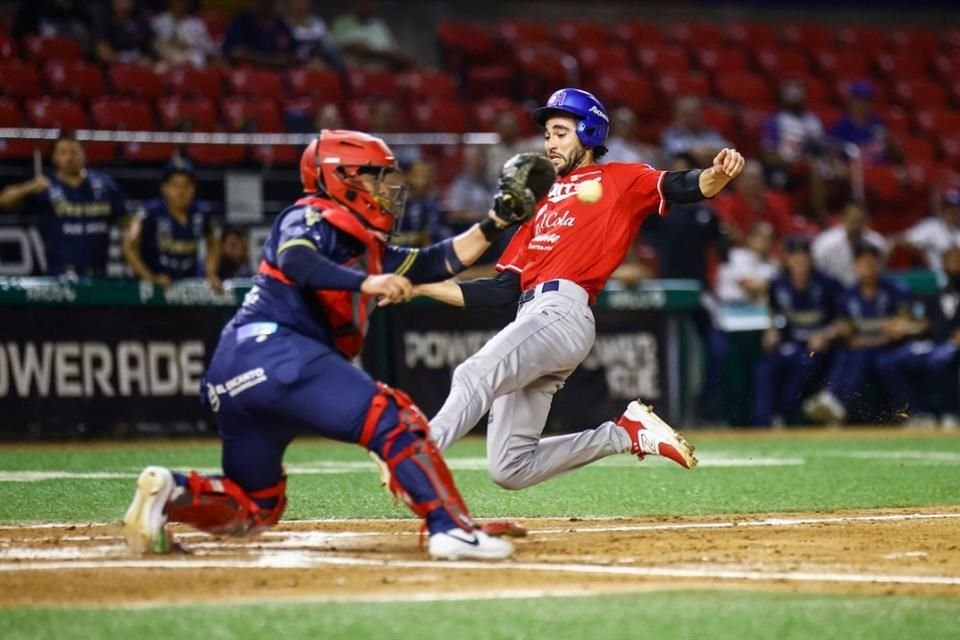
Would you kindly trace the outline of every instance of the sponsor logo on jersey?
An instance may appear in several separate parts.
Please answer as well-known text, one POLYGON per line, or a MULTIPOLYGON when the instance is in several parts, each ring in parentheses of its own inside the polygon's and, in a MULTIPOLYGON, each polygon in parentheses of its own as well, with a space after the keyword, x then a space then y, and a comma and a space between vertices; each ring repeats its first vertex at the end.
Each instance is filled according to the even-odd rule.
MULTIPOLYGON (((553 184, 547 196, 547 200, 553 204, 560 202, 576 195, 579 184, 572 182, 557 182, 553 184)), ((594 180, 602 183, 602 178, 598 177, 594 180)), ((582 178, 588 175, 595 175, 591 173, 578 177, 582 178)), ((578 176, 573 176, 570 180, 574 180, 578 176)))

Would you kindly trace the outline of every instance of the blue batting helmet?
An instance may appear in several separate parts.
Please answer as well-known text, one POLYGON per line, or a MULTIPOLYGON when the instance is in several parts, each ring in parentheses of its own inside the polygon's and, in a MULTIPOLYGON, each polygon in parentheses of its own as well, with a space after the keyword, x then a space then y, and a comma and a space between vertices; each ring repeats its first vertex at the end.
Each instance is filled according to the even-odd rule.
POLYGON ((532 118, 539 126, 545 126, 547 120, 552 116, 558 113, 571 116, 578 120, 576 131, 578 137, 584 147, 591 148, 603 146, 609 133, 609 120, 605 107, 594 95, 584 90, 573 88, 565 88, 552 93, 546 105, 532 111, 532 118))

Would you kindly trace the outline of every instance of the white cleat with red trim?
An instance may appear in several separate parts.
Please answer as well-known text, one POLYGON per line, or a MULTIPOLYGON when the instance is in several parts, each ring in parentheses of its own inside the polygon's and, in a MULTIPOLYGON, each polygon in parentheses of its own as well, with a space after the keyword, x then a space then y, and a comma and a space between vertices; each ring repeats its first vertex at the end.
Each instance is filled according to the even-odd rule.
POLYGON ((694 454, 694 447, 685 440, 683 434, 675 431, 655 413, 652 408, 637 401, 631 401, 622 416, 616 421, 617 425, 627 431, 631 441, 631 454, 637 455, 640 460, 649 454, 665 457, 688 469, 694 468, 698 462, 694 454))

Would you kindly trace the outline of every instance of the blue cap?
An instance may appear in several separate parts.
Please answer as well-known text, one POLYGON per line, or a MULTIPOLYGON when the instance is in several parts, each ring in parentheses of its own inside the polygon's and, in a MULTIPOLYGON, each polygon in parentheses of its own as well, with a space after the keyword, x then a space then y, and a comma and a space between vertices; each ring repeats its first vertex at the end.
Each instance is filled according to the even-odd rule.
POLYGON ((603 146, 609 133, 609 118, 606 110, 602 103, 591 93, 577 88, 565 88, 552 93, 545 106, 533 110, 531 114, 534 121, 541 126, 545 126, 547 119, 556 114, 571 116, 578 120, 576 131, 578 137, 584 147, 591 148, 603 146))
POLYGON ((166 182, 172 176, 179 173, 187 176, 195 181, 195 172, 193 164, 187 159, 180 157, 175 157, 165 165, 162 174, 161 181, 166 182))
POLYGON ((875 89, 873 83, 869 80, 863 79, 852 82, 849 86, 848 90, 850 97, 865 99, 871 99, 875 97, 875 89))
POLYGON ((806 236, 794 235, 787 237, 784 241, 784 248, 787 253, 802 252, 809 253, 811 249, 811 239, 806 236))

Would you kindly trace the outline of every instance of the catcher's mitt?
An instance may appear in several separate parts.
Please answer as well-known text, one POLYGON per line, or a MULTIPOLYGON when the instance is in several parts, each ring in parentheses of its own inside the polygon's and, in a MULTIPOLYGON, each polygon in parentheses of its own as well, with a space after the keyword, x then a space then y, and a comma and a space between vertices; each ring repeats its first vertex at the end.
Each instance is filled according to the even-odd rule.
POLYGON ((514 156, 505 163, 500 173, 497 192, 494 199, 493 210, 499 219, 512 224, 519 224, 534 216, 536 203, 546 196, 557 177, 556 169, 546 157, 536 153, 522 153, 514 156))

